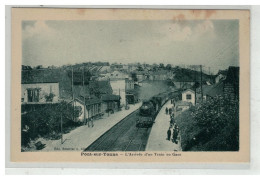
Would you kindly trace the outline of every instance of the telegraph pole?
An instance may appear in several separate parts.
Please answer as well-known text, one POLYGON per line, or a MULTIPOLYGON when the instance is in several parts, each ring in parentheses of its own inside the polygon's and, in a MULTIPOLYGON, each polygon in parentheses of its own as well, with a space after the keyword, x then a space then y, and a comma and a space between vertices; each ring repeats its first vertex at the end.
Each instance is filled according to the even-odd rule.
POLYGON ((61 144, 63 144, 63 125, 62 121, 63 123, 62 112, 61 114, 61 118, 60 116, 61 120, 61 144))
POLYGON ((86 125, 86 99, 84 95, 84 125, 86 125))
POLYGON ((197 78, 196 80, 197 76, 196 78, 197 75, 196 66, 194 66, 195 72, 195 106, 196 104, 196 99, 197 101, 196 96, 197 98, 196 93, 196 82, 197 78))
POLYGON ((202 83, 202 65, 200 65, 200 71, 201 75, 200 73, 201 77, 200 75, 201 81, 201 98, 203 103, 203 96, 202 83))
POLYGON ((72 119, 74 122, 74 83, 73 70, 73 65, 72 68, 72 94, 73 106, 73 110, 72 119))
POLYGON ((83 81, 82 81, 84 93, 84 125, 86 125, 86 103, 85 90, 84 91, 85 87, 84 82, 84 78, 85 64, 83 67, 83 81))
POLYGON ((84 74, 85 66, 83 66, 83 79, 82 84, 84 88, 84 74))

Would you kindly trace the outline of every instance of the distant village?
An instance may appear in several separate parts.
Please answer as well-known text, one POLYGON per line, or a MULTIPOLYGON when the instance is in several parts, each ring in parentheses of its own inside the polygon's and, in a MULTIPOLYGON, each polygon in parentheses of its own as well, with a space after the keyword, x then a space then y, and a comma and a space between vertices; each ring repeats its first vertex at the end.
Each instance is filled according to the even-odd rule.
POLYGON ((26 113, 38 106, 43 105, 57 103, 64 101, 71 103, 75 106, 79 106, 85 110, 78 118, 73 118, 74 120, 83 122, 87 119, 100 117, 106 113, 110 114, 119 111, 123 108, 128 108, 130 104, 134 104, 146 98, 140 98, 140 89, 145 83, 162 82, 166 84, 165 91, 170 90, 174 91, 179 90, 183 94, 179 97, 183 100, 183 105, 178 106, 182 109, 188 108, 190 104, 194 105, 209 97, 213 97, 219 95, 223 95, 235 97, 239 97, 238 89, 239 85, 239 67, 230 67, 224 70, 220 70, 216 75, 208 74, 199 70, 199 66, 195 68, 197 66, 176 66, 160 64, 152 64, 154 65, 135 63, 137 64, 125 64, 93 63, 88 63, 70 65, 59 67, 52 66, 45 68, 38 66, 33 68, 29 66, 22 66, 22 93, 21 97, 22 107, 22 113, 26 113))

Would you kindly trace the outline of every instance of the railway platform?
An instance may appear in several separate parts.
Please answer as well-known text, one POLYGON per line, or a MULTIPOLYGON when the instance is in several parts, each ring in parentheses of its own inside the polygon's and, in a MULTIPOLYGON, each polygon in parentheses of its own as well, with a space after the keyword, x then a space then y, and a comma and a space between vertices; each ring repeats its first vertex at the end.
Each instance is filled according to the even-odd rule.
POLYGON ((84 125, 77 128, 73 130, 69 133, 63 135, 63 144, 61 144, 61 140, 43 140, 45 139, 38 140, 47 145, 46 146, 43 150, 39 150, 44 152, 47 151, 81 151, 88 147, 90 145, 97 139, 116 124, 130 114, 135 111, 140 107, 142 103, 138 103, 134 105, 130 105, 129 111, 124 109, 122 111, 116 112, 115 113, 108 116, 105 114, 103 118, 104 119, 95 120, 94 123, 94 127, 88 127, 88 125, 84 125))
MULTIPOLYGON (((166 107, 169 108, 173 106, 170 101, 166 102, 159 112, 156 118, 150 133, 150 136, 149 136, 146 148, 146 151, 181 151, 180 139, 178 142, 178 144, 176 144, 171 141, 167 140, 167 132, 169 128, 170 122, 170 115, 165 112, 166 107)), ((176 112, 175 115, 176 117, 176 112)))

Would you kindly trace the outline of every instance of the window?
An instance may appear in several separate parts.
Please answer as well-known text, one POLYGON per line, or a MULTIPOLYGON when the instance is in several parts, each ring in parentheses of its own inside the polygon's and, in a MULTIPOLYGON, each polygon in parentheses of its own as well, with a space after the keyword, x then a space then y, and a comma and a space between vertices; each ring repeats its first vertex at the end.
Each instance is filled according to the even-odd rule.
POLYGON ((27 89, 28 98, 28 102, 39 102, 39 95, 40 89, 38 88, 29 88, 31 89, 27 89))
POLYGON ((186 97, 187 100, 190 100, 191 98, 191 94, 187 94, 186 97))

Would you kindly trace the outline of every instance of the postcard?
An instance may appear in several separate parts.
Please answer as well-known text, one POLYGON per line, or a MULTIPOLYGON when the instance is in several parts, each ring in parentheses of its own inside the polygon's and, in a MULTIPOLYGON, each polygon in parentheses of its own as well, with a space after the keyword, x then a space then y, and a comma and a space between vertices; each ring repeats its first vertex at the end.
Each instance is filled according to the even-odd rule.
POLYGON ((61 162, 100 163, 104 162, 183 163, 248 163, 250 156, 249 78, 250 48, 250 10, 206 10, 142 9, 47 8, 30 8, 12 8, 12 15, 11 94, 11 162, 61 162))

